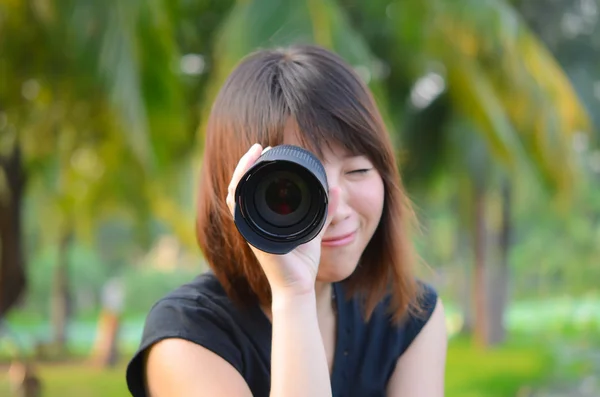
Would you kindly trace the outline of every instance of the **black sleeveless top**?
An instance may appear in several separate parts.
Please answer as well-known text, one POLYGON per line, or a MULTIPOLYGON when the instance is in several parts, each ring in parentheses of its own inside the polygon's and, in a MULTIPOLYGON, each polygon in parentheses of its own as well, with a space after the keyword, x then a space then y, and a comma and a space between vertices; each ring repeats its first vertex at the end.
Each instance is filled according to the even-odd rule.
MULTIPOLYGON (((238 309, 227 296, 214 274, 209 272, 199 276, 191 282, 180 287, 158 301, 147 316, 140 346, 127 368, 126 377, 129 390, 134 397, 146 396, 144 379, 143 352, 157 341, 168 338, 181 338, 198 344, 212 351, 226 360, 244 377, 254 397, 268 397, 270 392, 271 322, 257 305, 245 310, 238 309)), ((358 301, 344 299, 343 283, 333 283, 338 315, 336 342, 331 380, 333 397, 368 397, 385 396, 387 384, 394 370, 397 360, 405 351, 429 319, 437 301, 437 294, 430 286, 425 284, 424 309, 425 315, 418 318, 409 316, 400 326, 394 326, 388 313, 386 300, 377 306, 369 322, 364 322, 358 301)))

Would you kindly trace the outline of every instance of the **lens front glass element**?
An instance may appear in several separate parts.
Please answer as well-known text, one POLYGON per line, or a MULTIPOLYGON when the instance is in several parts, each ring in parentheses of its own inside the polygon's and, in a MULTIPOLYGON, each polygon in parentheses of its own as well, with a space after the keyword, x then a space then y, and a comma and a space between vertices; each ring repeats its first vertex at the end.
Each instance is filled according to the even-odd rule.
POLYGON ((278 178, 272 182, 266 189, 265 196, 266 204, 271 210, 279 215, 289 215, 297 210, 301 203, 302 197, 302 193, 300 189, 292 180, 285 178, 278 178))
POLYGON ((302 221, 306 216, 311 204, 311 197, 305 177, 305 172, 300 170, 294 171, 280 169, 263 174, 255 192, 254 201, 258 215, 267 223, 273 226, 280 227, 290 227, 302 221))

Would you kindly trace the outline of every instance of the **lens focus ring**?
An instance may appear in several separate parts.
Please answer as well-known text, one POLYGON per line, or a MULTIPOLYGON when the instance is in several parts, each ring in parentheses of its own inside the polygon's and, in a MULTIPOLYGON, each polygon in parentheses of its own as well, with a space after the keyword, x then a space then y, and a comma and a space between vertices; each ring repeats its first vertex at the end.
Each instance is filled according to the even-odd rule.
POLYGON ((315 175, 327 190, 328 189, 325 170, 318 158, 311 153, 296 146, 290 145, 280 145, 269 150, 262 155, 259 161, 263 161, 278 160, 285 157, 288 161, 293 160, 302 166, 308 169, 317 171, 315 175))

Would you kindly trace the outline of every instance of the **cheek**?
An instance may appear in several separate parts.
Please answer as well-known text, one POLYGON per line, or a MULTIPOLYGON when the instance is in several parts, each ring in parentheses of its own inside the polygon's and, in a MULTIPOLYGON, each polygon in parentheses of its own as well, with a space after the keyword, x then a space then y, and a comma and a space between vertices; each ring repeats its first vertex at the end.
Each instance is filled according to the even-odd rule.
POLYGON ((384 199, 384 187, 382 179, 378 176, 365 181, 357 186, 355 198, 356 208, 360 215, 367 220, 369 228, 375 229, 375 228, 379 223, 383 209, 384 199))

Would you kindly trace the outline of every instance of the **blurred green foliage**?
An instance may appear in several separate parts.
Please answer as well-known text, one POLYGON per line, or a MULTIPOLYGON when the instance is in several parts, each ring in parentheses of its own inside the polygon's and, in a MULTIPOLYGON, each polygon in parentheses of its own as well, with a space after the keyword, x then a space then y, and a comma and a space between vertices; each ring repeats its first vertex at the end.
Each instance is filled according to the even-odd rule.
MULTIPOLYGON (((206 269, 194 237, 196 175, 202 159, 203 128, 216 91, 241 57, 258 48, 310 41, 332 49, 342 55, 373 90, 398 151, 402 174, 423 225, 423 233, 415 239, 422 256, 435 272, 428 274, 447 302, 449 323, 454 327, 467 317, 465 293, 472 285, 478 198, 486 203, 485 227, 495 233, 504 227, 511 230, 507 255, 509 303, 504 313, 511 334, 507 344, 486 352, 473 348, 468 338, 454 337, 448 355, 447 396, 513 396, 524 387, 537 387, 553 378, 566 382, 600 373, 600 313, 595 309, 600 299, 600 152, 597 144, 600 109, 599 1, 473 0, 329 0, 325 1, 225 0, 108 0, 104 2, 8 0, 0 3, 0 160, 19 147, 27 177, 23 236, 29 283, 26 298, 7 318, 28 344, 51 339, 49 297, 56 295, 56 270, 64 267, 72 308, 69 322, 70 354, 86 355, 95 335, 102 289, 109 280, 120 278, 125 290, 122 347, 129 352, 136 345, 144 315, 157 298, 206 269), (152 254, 163 236, 174 235, 180 244, 175 263, 156 263, 152 254), (512 188, 510 225, 501 225, 499 210, 507 199, 498 192, 505 183, 512 188)), ((42 365, 42 375, 51 395, 123 395, 123 367, 107 372, 69 363, 42 365)), ((0 200, 11 194, 4 169, 0 169, 0 200)), ((484 265, 495 269, 503 252, 492 251, 484 265)), ((0 394, 6 391, 6 380, 0 374, 0 394)), ((0 358, 7 342, 0 339, 0 358)))

